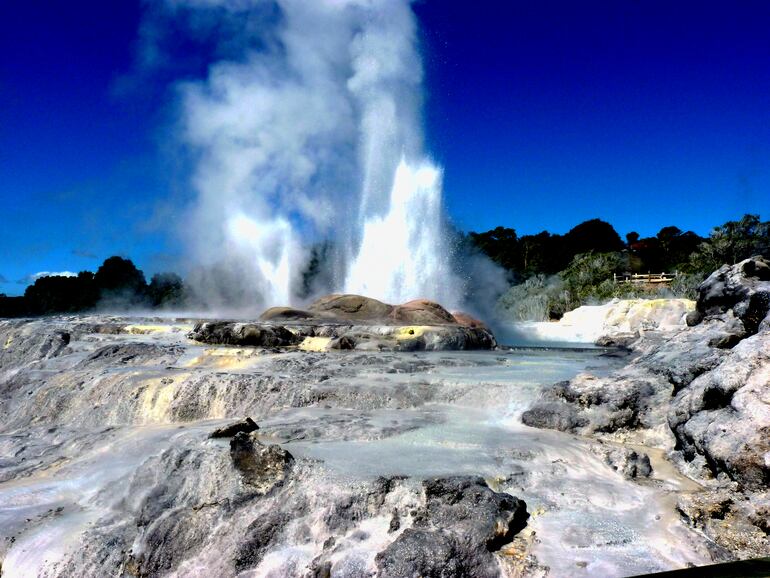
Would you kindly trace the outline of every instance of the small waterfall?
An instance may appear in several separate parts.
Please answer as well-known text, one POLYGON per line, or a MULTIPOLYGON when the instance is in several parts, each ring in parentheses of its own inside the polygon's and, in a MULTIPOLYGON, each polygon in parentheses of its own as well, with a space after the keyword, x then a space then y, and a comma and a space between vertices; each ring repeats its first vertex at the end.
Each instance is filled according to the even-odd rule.
POLYGON ((449 246, 444 232, 440 169, 425 161, 412 165, 403 156, 397 167, 390 195, 388 213, 378 216, 361 216, 361 242, 356 255, 349 265, 344 288, 345 292, 362 294, 391 303, 399 303, 418 298, 430 298, 453 308, 457 303, 456 293, 458 284, 454 282, 450 262, 449 246))

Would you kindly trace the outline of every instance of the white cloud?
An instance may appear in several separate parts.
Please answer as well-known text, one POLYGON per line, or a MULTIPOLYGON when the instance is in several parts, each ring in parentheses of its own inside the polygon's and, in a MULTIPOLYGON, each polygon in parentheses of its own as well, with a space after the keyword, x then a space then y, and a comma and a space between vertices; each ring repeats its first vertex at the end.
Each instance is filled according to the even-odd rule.
POLYGON ((29 281, 33 282, 40 278, 47 277, 76 277, 77 273, 70 271, 64 271, 54 272, 46 271, 42 271, 36 273, 29 276, 29 281))

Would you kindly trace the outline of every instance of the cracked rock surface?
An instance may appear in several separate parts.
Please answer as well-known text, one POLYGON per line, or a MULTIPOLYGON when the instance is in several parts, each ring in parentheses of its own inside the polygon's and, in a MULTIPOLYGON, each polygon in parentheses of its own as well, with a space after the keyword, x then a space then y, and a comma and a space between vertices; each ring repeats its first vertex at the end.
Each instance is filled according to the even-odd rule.
POLYGON ((631 440, 666 449, 681 470, 708 488, 703 497, 683 498, 680 509, 686 520, 713 540, 714 550, 725 559, 766 556, 770 553, 766 505, 770 483, 770 262, 761 257, 753 257, 731 266, 725 265, 708 277, 699 287, 696 308, 686 319, 689 327, 666 334, 644 335, 631 346, 636 356, 626 367, 601 378, 587 373, 542 389, 541 398, 522 414, 524 424, 616 440, 631 440), (723 490, 735 495, 728 501, 716 498, 723 490), (714 509, 715 500, 725 506, 714 509))

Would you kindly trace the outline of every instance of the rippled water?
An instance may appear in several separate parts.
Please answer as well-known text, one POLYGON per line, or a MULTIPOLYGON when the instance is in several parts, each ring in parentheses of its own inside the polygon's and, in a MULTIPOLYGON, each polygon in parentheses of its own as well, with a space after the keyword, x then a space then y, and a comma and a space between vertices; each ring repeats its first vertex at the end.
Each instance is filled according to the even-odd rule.
MULTIPOLYGON (((536 558, 554 576, 626 576, 708 562, 700 542, 674 517, 671 490, 681 488, 686 481, 675 477, 638 483, 626 479, 606 465, 601 456, 591 452, 587 442, 571 435, 525 427, 518 418, 536 396, 541 385, 567 379, 586 369, 598 374, 609 370, 613 362, 598 350, 519 350, 507 352, 402 354, 408 362, 428 362, 428 370, 383 373, 380 366, 364 367, 353 377, 347 377, 350 387, 408 388, 418 396, 422 390, 440 388, 442 401, 403 407, 363 411, 321 405, 280 410, 260 420, 263 430, 296 456, 322 460, 332 485, 383 475, 422 477, 461 474, 481 474, 498 490, 507 491, 525 500, 532 515, 528 529, 536 558), (336 426, 300 440, 282 432, 320 418, 331 418, 336 426)), ((215 423, 210 420, 184 424, 120 427, 94 446, 30 477, 0 483, 0 535, 18 537, 7 548, 2 567, 4 577, 33 575, 76 543, 77 534, 107 512, 129 507, 124 501, 128 477, 146 457, 161 452, 181 436, 205 437, 215 423)), ((305 559, 314 555, 302 543, 289 543, 267 555, 261 567, 263 575, 285 571, 287 558, 305 559)), ((387 536, 387 517, 370 519, 369 540, 349 546, 365 550, 382 548, 387 536)))
MULTIPOLYGON (((431 422, 418 429, 385 439, 320 443, 288 443, 291 452, 323 460, 333 470, 351 477, 400 474, 421 477, 461 474, 479 474, 527 502, 531 514, 530 527, 540 537, 533 550, 540 562, 550 568, 550 576, 626 576, 686 566, 688 562, 704 564, 710 559, 672 513, 673 502, 665 493, 687 483, 685 479, 673 478, 640 485, 611 470, 580 438, 565 433, 528 428, 518 418, 538 393, 541 384, 567 379, 587 368, 598 374, 610 368, 599 352, 546 350, 514 352, 487 366, 435 367, 426 378, 460 386, 461 396, 456 403, 427 405, 419 409, 431 422)), ((425 380, 425 376, 398 376, 397 380, 425 380)), ((454 354, 455 360, 469 354, 454 354)))

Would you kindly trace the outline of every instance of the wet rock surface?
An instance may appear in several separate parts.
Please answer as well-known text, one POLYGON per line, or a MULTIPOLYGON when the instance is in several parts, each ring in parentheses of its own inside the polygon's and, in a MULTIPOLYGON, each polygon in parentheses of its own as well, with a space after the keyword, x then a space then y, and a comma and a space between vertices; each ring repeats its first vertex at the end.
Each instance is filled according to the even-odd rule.
POLYGON ((524 502, 507 494, 494 492, 481 477, 452 477, 424 481, 425 505, 413 511, 414 527, 406 530, 387 548, 375 557, 380 577, 417 576, 499 576, 499 567, 496 560, 491 554, 512 541, 513 537, 525 526, 528 515, 524 502))
MULTIPOLYGON (((596 352, 513 351, 445 352, 428 350, 432 339, 450 339, 451 333, 432 335, 416 326, 367 326, 370 336, 381 329, 385 340, 423 340, 427 351, 304 351, 295 346, 256 345, 208 343, 187 338, 198 320, 127 319, 98 316, 0 322, 7 341, 0 383, 0 554, 4 578, 16 576, 355 576, 400 575, 447 576, 528 576, 550 565, 554 575, 588 576, 600 570, 576 565, 589 549, 604 576, 619 576, 708 560, 697 532, 690 533, 680 522, 654 520, 667 512, 663 492, 652 484, 641 488, 626 479, 626 469, 642 476, 643 457, 593 455, 589 443, 561 433, 522 427, 517 416, 546 379, 562 382, 591 366, 600 379, 619 363, 596 352), (661 532, 676 536, 676 555, 655 546, 661 532), (61 332, 71 335, 61 349, 40 347, 61 332), (607 527, 624 538, 613 541, 600 530, 607 527)), ((358 325, 308 325, 314 334, 286 325, 293 336, 331 339, 349 337, 358 325)), ((213 324, 212 334, 233 335, 233 326, 213 324)))
POLYGON ((259 426, 249 417, 245 418, 245 419, 214 430, 209 437, 213 439, 220 438, 228 438, 233 437, 237 434, 242 432, 247 434, 259 429, 259 426))
POLYGON ((266 445, 259 441, 254 435, 241 431, 236 434, 230 441, 230 454, 236 468, 242 475, 244 482, 256 488, 261 493, 266 493, 283 482, 294 460, 291 454, 276 444, 266 445))
POLYGON ((687 328, 668 335, 647 334, 632 344, 635 357, 625 368, 602 378, 587 373, 543 389, 540 400, 521 415, 526 425, 618 440, 633 440, 667 449, 683 471, 715 490, 729 487, 742 507, 730 509, 732 523, 703 523, 721 515, 691 514, 711 503, 709 497, 688 500, 686 519, 716 541, 715 549, 723 559, 768 555, 770 548, 758 504, 766 502, 770 483, 770 269, 768 261, 758 256, 731 266, 722 266, 699 286, 696 310, 687 317, 687 328), (741 541, 741 532, 754 538, 741 541))
POLYGON ((296 345, 301 341, 301 337, 281 326, 263 325, 252 323, 222 322, 202 322, 197 324, 188 335, 192 339, 205 343, 216 344, 273 347, 296 345))
POLYGON ((335 350, 342 351, 356 350, 369 351, 439 351, 493 349, 498 345, 493 335, 487 328, 462 326, 455 324, 433 325, 366 325, 314 324, 298 322, 285 326, 279 325, 230 322, 201 322, 187 336, 192 339, 206 344, 271 347, 293 347, 321 351, 335 350))

